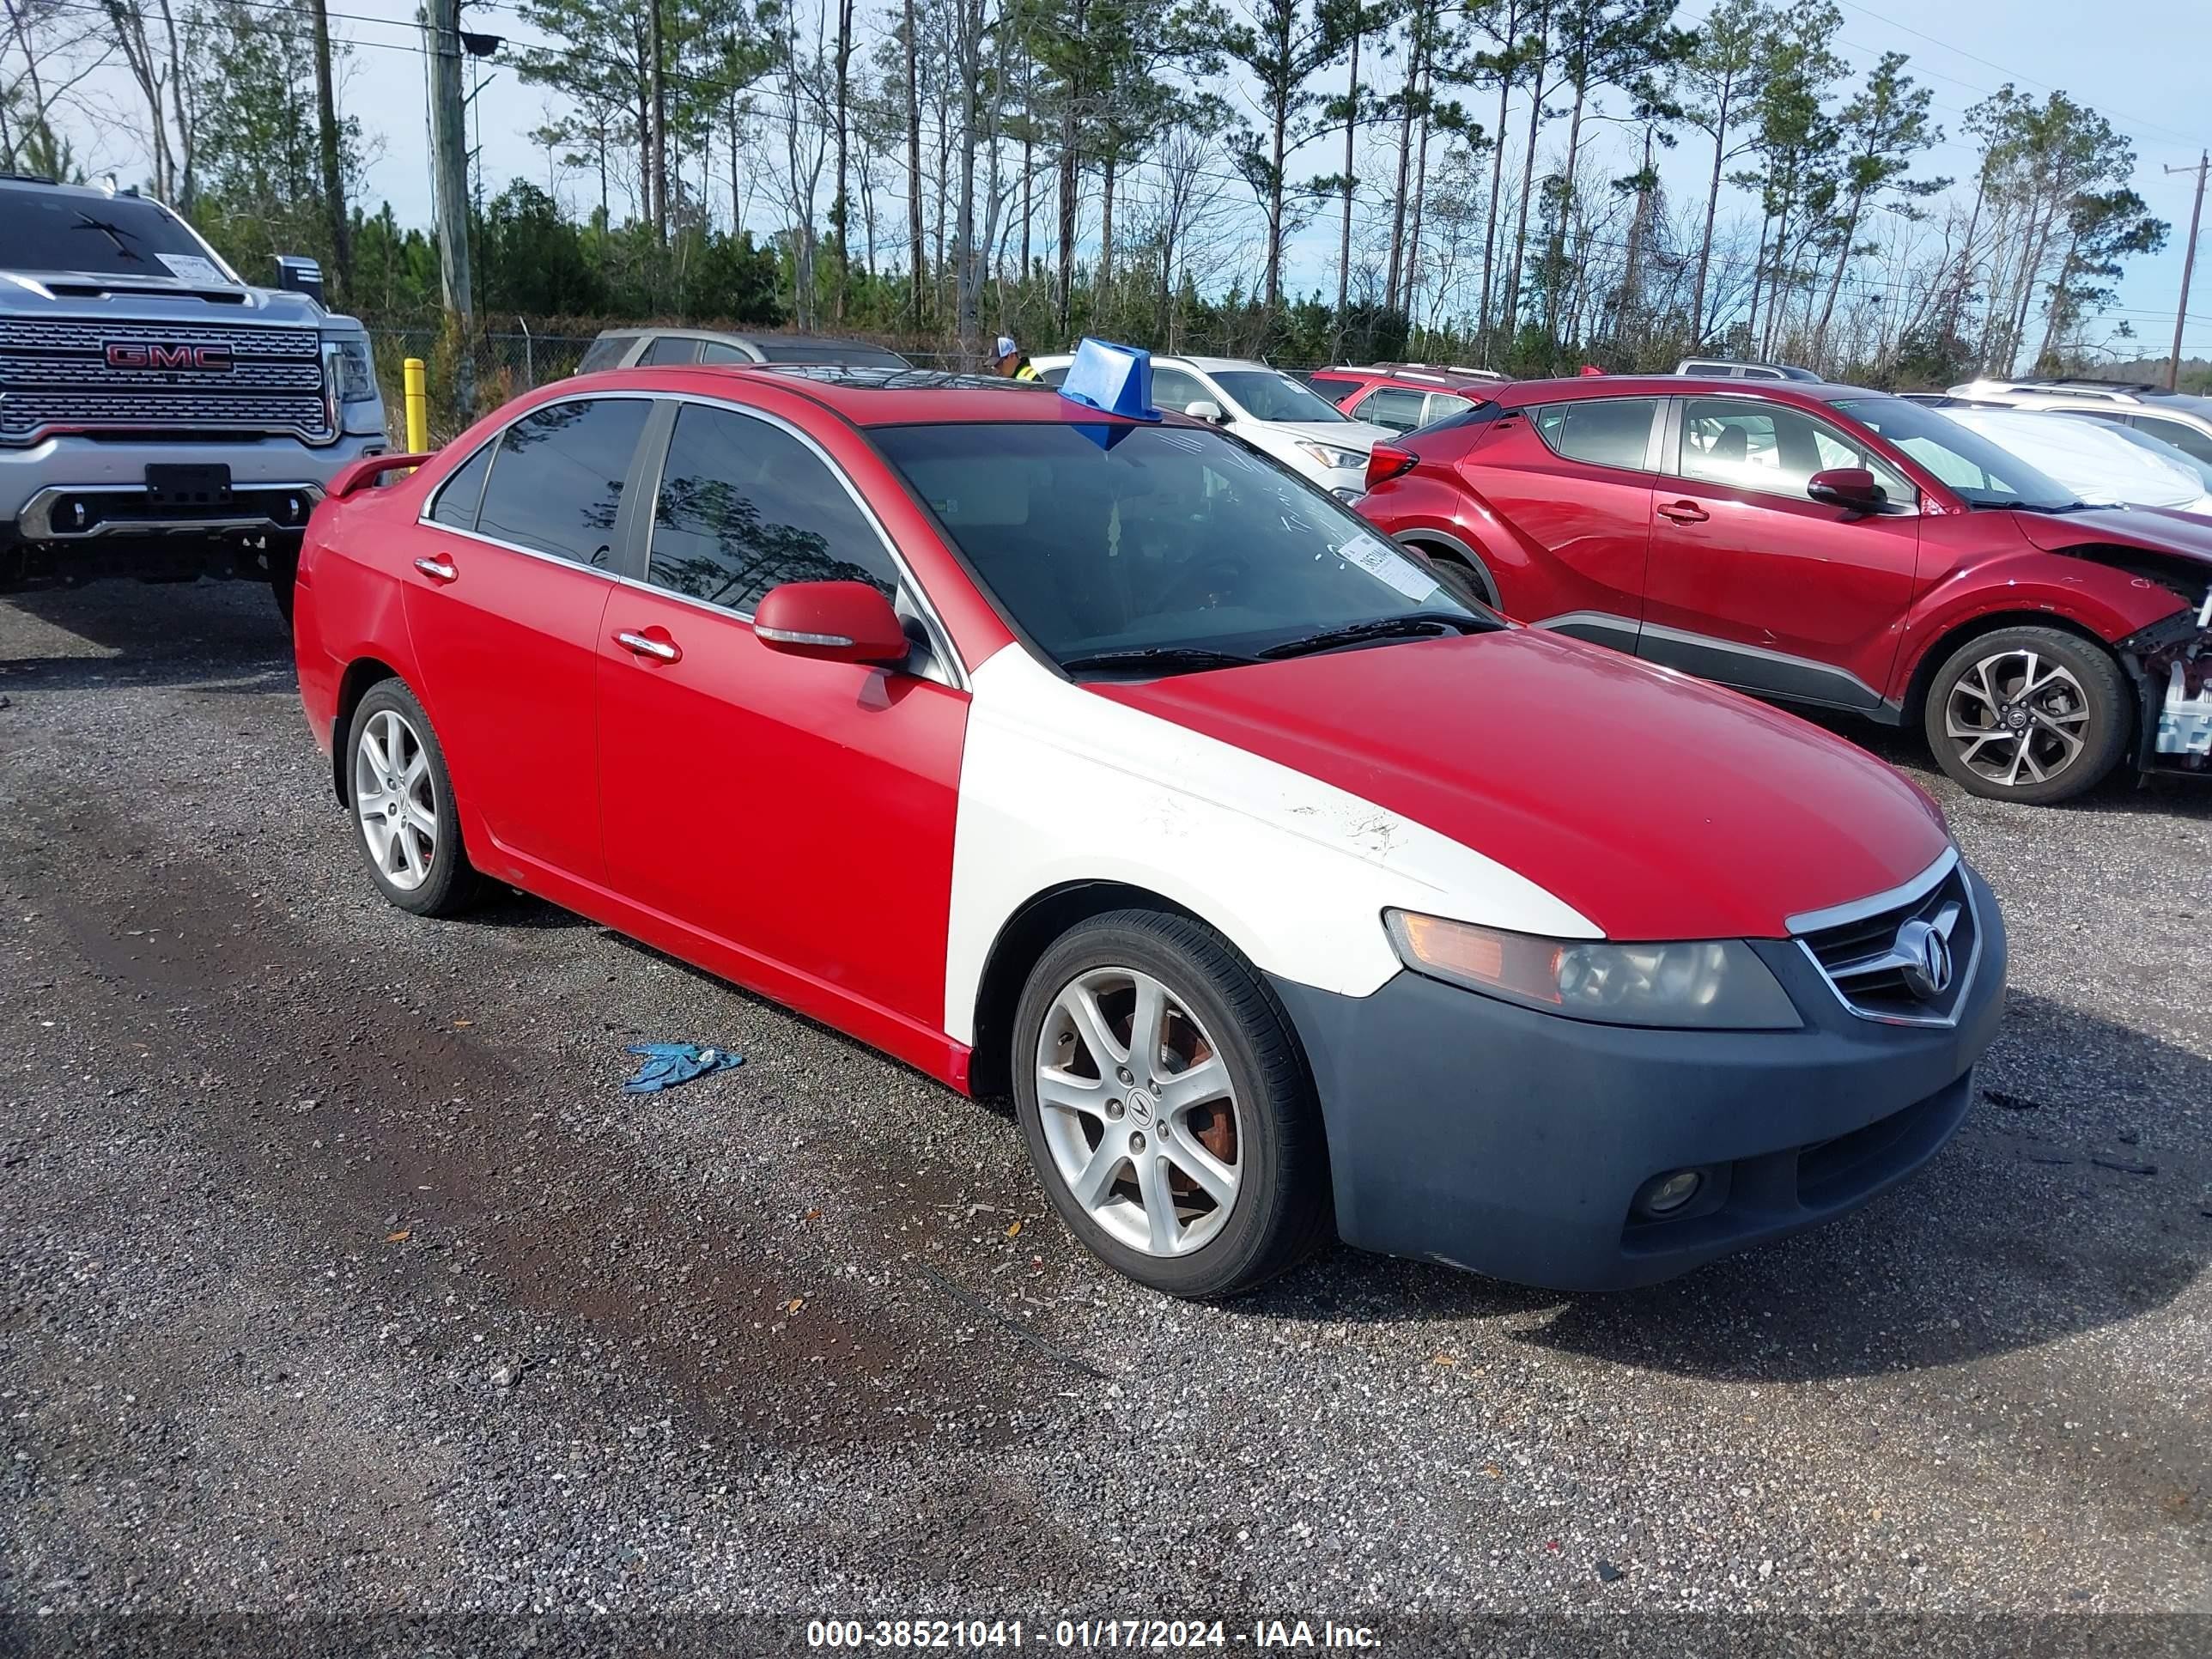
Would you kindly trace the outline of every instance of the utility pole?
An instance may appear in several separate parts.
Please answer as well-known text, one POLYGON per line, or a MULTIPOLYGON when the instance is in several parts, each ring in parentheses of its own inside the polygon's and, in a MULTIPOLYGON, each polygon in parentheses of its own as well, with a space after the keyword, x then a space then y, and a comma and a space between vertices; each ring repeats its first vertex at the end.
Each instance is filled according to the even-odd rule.
POLYGON ((2163 170, 2169 174, 2195 172, 2197 182, 2172 351, 2166 378, 2166 389, 2176 391, 2183 339, 2208 168, 2212 166, 2212 152, 2200 151, 2200 162, 2196 168, 2166 167, 2163 170))
POLYGON ((335 103, 331 48, 325 0, 311 0, 322 178, 337 282, 334 292, 342 301, 350 301, 352 279, 349 225, 340 162, 339 133, 335 103))
POLYGON ((651 114, 649 141, 651 171, 647 187, 658 246, 665 248, 668 235, 666 110, 661 0, 647 0, 647 9, 651 114))
POLYGON ((447 330, 453 347, 453 394, 456 409, 465 418, 474 412, 472 301, 469 239, 469 173, 461 62, 463 52, 459 26, 459 0, 428 0, 422 17, 427 52, 434 204, 447 330))

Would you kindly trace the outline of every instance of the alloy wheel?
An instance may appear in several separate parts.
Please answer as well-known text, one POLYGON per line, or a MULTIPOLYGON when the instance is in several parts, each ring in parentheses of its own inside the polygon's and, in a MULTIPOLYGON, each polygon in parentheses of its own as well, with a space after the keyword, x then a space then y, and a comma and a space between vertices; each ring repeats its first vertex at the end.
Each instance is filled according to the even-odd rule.
POLYGON ((372 715, 363 726, 353 764, 353 798, 356 817, 376 869, 394 888, 412 892, 428 878, 438 854, 440 827, 439 805, 428 757, 419 733, 400 712, 385 708, 372 715))
POLYGON ((1954 682, 1946 702, 1945 732, 1956 746, 1960 762, 1979 776, 2006 787, 2045 783, 2066 773, 2083 751, 2092 710, 2085 690, 2071 670, 2028 647, 2003 650, 1978 660, 1954 682))
POLYGON ((1133 1250, 1156 1256, 1186 1255, 1216 1237, 1236 1205, 1243 1175, 1238 1104, 1226 1059, 1188 1005, 1160 980, 1132 968, 1103 967, 1083 973, 1059 991, 1040 1030, 1035 1063, 1040 1124, 1056 1171, 1084 1212, 1110 1237, 1133 1250))

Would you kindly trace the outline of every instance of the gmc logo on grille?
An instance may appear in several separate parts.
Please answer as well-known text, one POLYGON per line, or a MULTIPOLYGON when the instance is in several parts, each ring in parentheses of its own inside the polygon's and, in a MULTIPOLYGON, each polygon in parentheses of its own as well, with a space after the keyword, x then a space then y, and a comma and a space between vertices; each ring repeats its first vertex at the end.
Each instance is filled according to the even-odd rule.
POLYGON ((228 372, 234 366, 229 347, 111 342, 105 345, 105 361, 112 368, 228 372))

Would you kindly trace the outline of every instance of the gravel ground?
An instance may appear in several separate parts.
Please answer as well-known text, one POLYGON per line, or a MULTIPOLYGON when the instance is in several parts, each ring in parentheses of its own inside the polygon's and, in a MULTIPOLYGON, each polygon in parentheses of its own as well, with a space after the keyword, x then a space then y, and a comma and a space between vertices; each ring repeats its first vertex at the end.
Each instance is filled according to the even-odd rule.
POLYGON ((286 647, 262 591, 114 584, 0 603, 0 1612, 750 1612, 798 1644, 808 1614, 937 1612, 1013 1618, 1201 1613, 1407 1621, 1426 1613, 2212 1613, 2212 787, 2112 788, 2071 811, 2010 809, 1963 799, 1899 741, 1884 751, 1932 783, 2005 906, 2014 951, 2009 1012, 1966 1128, 1919 1178, 1842 1223, 1634 1295, 1564 1297, 1340 1250, 1234 1307, 1176 1304, 1116 1279, 1075 1246, 1036 1193, 1011 1121, 817 1026, 520 896, 465 923, 418 922, 374 896, 300 717, 286 647), (737 1047, 743 1068, 662 1097, 622 1097, 623 1042, 674 1035, 737 1047))

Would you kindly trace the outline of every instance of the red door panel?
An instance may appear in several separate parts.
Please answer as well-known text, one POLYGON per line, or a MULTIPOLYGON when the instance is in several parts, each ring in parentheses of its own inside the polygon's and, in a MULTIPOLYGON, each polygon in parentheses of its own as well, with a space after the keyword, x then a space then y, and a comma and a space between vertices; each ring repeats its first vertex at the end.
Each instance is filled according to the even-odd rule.
POLYGON ((1506 411, 1462 463, 1462 472, 1498 526, 1481 538, 1481 552, 1497 580, 1504 608, 1516 618, 1632 651, 1640 617, 1650 530, 1653 474, 1644 468, 1648 434, 1658 399, 1596 398, 1506 411))
POLYGON ((434 721, 465 811, 489 831, 496 846, 470 848, 477 865, 494 873, 514 872, 501 848, 591 883, 604 878, 604 860, 592 799, 598 787, 594 690, 599 621, 616 584, 608 574, 552 557, 525 553, 428 525, 411 530, 410 558, 399 567, 408 629, 422 684, 417 688, 434 721))
MULTIPOLYGON (((1640 655, 1753 691, 1869 710, 1881 701, 1915 588, 1921 521, 1915 512, 1862 515, 1808 499, 1803 481, 1824 466, 1860 464, 1865 458, 1848 436, 1789 406, 1740 398, 1685 400, 1677 475, 1660 477, 1655 492, 1640 655)), ((1909 487, 1886 465, 1881 471, 1893 496, 1909 487)))
POLYGON ((745 957, 788 969, 827 989, 932 1031, 941 1031, 953 837, 968 694, 912 675, 793 657, 767 649, 738 617, 628 585, 606 611, 599 648, 602 804, 610 884, 620 896, 708 934, 745 957))

